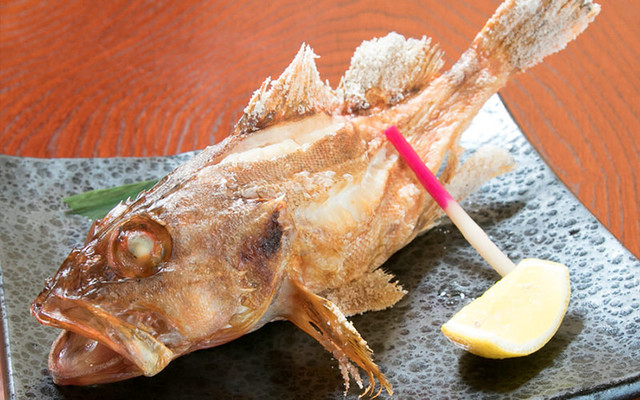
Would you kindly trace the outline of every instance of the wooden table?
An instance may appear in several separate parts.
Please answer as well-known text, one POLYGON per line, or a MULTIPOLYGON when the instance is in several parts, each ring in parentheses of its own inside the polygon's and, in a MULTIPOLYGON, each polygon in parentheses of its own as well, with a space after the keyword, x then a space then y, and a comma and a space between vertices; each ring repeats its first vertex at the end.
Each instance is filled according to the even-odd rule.
MULTIPOLYGON (((0 5, 0 154, 40 157, 94 157, 166 155, 202 148, 225 137, 239 116, 250 96, 267 76, 277 77, 290 61, 303 41, 309 43, 321 57, 316 61, 322 77, 335 86, 348 65, 353 50, 362 40, 383 35, 392 30, 411 37, 431 36, 445 50, 448 67, 456 60, 501 1, 497 0, 401 1, 277 1, 219 2, 199 0, 169 1, 3 1, 0 5)), ((596 22, 568 48, 510 83, 501 93, 510 112, 543 158, 584 205, 636 256, 640 256, 640 90, 640 3, 634 0, 606 1, 596 22)))

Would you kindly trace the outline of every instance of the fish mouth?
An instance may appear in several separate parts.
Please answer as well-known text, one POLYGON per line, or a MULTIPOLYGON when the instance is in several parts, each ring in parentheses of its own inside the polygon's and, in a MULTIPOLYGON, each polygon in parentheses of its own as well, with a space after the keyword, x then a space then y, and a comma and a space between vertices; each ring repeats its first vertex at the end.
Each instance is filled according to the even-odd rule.
POLYGON ((64 385, 84 385, 118 381, 141 375, 152 376, 161 371, 176 356, 170 349, 147 332, 79 299, 71 299, 43 293, 32 303, 31 312, 42 324, 64 329, 53 344, 48 361, 54 383, 64 385))
POLYGON ((51 347, 48 360, 48 366, 55 383, 59 385, 86 385, 115 382, 139 376, 145 374, 136 365, 109 347, 96 340, 88 338, 70 331, 63 330, 51 347))

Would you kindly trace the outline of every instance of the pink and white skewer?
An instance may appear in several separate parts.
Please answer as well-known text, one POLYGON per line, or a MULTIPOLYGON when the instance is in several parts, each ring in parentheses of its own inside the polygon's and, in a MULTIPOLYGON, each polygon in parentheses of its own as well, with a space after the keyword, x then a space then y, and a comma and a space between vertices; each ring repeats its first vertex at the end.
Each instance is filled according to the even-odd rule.
POLYGON ((503 277, 517 267, 489 238, 485 232, 480 228, 449 193, 422 161, 415 151, 395 126, 391 126, 384 133, 407 164, 414 172, 420 182, 458 228, 466 239, 491 266, 497 272, 503 277))

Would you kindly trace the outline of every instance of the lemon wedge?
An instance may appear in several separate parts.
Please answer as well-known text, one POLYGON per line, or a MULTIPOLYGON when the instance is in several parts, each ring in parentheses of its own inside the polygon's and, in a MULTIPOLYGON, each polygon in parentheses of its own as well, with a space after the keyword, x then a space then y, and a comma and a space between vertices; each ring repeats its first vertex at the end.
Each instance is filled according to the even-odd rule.
POLYGON ((458 346, 474 354, 488 358, 508 358, 529 355, 544 346, 552 337, 560 326, 568 306, 570 294, 569 268, 561 264, 549 261, 536 259, 524 259, 510 272, 481 296, 463 308, 442 326, 443 333, 458 346))

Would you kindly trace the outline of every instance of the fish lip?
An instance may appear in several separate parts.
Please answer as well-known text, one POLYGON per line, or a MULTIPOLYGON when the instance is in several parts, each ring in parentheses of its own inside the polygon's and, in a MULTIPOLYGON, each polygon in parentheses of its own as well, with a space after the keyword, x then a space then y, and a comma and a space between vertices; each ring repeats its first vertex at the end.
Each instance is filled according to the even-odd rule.
POLYGON ((149 333, 114 316, 97 307, 92 305, 81 299, 62 297, 45 291, 31 304, 31 312, 39 322, 45 325, 63 329, 96 341, 117 353, 130 362, 146 376, 152 376, 160 372, 175 356, 173 352, 149 333))
POLYGON ((48 366, 54 383, 58 385, 89 385, 115 382, 143 375, 143 372, 123 356, 101 343, 96 343, 91 339, 67 330, 62 330, 59 335, 52 344, 48 359, 48 366), (88 348, 92 350, 100 348, 103 357, 106 349, 113 354, 104 362, 94 363, 90 354, 79 359, 73 356, 67 357, 68 350, 73 342, 84 344, 84 351, 88 348), (69 364, 73 365, 70 369, 69 364))

